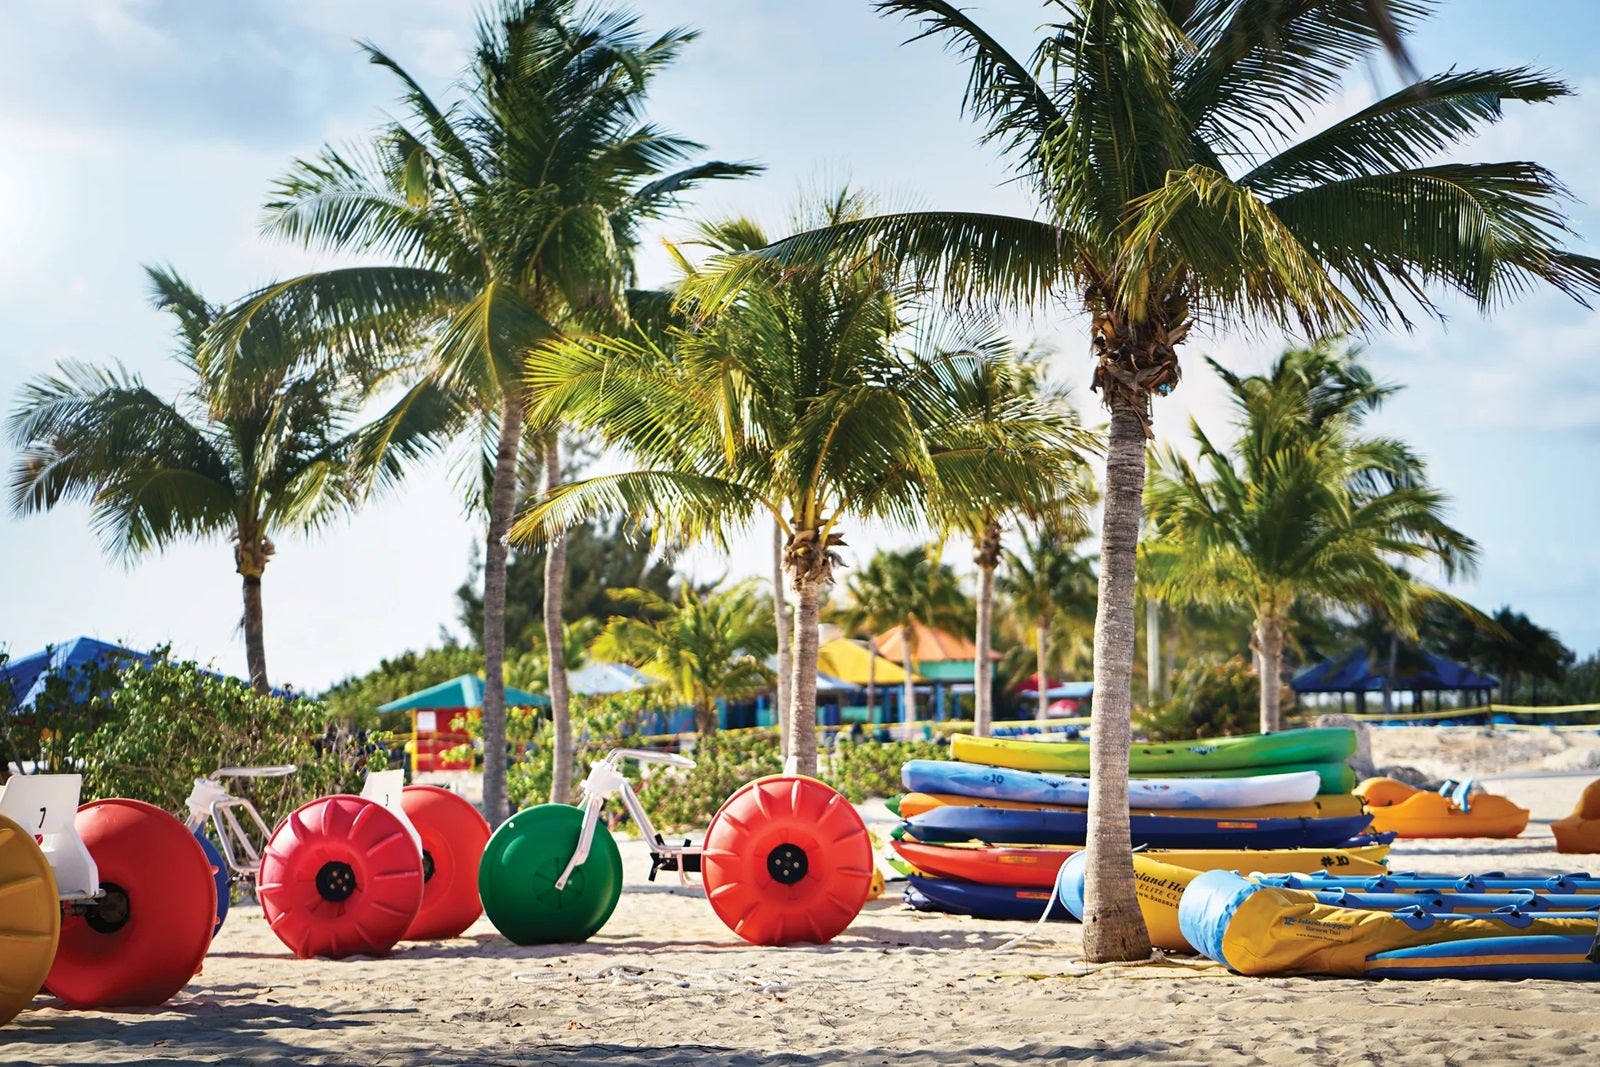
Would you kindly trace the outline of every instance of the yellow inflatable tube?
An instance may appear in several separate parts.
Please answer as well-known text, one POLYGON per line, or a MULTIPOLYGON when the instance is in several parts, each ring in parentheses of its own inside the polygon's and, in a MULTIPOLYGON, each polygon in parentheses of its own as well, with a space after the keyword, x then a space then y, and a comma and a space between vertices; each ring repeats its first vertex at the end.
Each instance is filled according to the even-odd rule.
POLYGON ((1195 876, 1184 890, 1179 909, 1180 933, 1203 954, 1244 975, 1300 975, 1365 976, 1370 956, 1414 947, 1509 936, 1566 935, 1595 936, 1594 917, 1486 916, 1409 914, 1354 909, 1319 903, 1312 893, 1262 886, 1230 872, 1212 871, 1195 876))

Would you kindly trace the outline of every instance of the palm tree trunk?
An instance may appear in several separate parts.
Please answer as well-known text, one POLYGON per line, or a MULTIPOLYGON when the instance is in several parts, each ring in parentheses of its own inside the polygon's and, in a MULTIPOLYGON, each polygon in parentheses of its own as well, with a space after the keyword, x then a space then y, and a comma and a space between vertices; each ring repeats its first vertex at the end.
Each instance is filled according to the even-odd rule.
POLYGON ((791 637, 785 593, 783 567, 784 531, 775 519, 773 533, 772 585, 773 589, 777 652, 777 668, 775 682, 775 710, 780 732, 780 751, 786 760, 792 750, 792 711, 790 705, 791 665, 791 637))
POLYGON ((904 673, 902 697, 903 701, 902 718, 907 727, 906 740, 910 739, 910 725, 916 721, 916 709, 913 676, 913 665, 912 644, 915 634, 911 628, 903 626, 901 635, 903 644, 902 667, 904 673))
POLYGON ((976 736, 989 736, 992 729, 993 666, 990 658, 995 577, 1001 551, 1001 530, 998 523, 991 521, 986 524, 975 546, 975 560, 979 569, 979 583, 977 603, 977 620, 975 640, 976 656, 974 663, 974 732, 976 736))
POLYGON ((264 646, 264 623, 260 572, 243 576, 243 623, 250 685, 258 692, 265 695, 270 692, 267 674, 264 646))
POLYGON ((1147 700, 1152 707, 1161 699, 1162 693, 1160 630, 1160 601, 1153 597, 1146 597, 1146 644, 1147 700))
POLYGON ((1042 721, 1047 719, 1049 679, 1049 664, 1048 619, 1043 619, 1036 624, 1037 671, 1039 688, 1036 719, 1042 721))
POLYGON ((516 462, 523 424, 523 410, 519 396, 511 395, 504 401, 491 495, 484 568, 483 635, 485 662, 485 688, 483 700, 483 741, 484 747, 483 812, 491 827, 497 827, 508 815, 506 789, 506 715, 504 685, 506 573, 508 549, 506 539, 516 502, 516 462))
POLYGON ((992 727, 992 677, 993 667, 990 657, 995 570, 994 566, 984 566, 980 568, 977 608, 976 655, 974 666, 974 734, 980 737, 990 736, 992 727))
POLYGON ((814 776, 817 771, 816 681, 819 642, 818 635, 820 616, 819 592, 816 580, 804 574, 796 573, 792 584, 797 597, 795 620, 794 660, 791 693, 792 720, 790 737, 792 748, 787 756, 794 761, 797 774, 814 776))
MULTIPOLYGON (((565 658, 563 619, 564 591, 566 576, 566 548, 564 535, 558 534, 550 539, 546 558, 544 601, 544 621, 548 655, 548 685, 552 716, 553 748, 551 803, 571 804, 573 773, 573 741, 565 658)), ((550 493, 560 482, 559 441, 557 434, 551 432, 545 444, 544 455, 545 490, 550 493)))
POLYGON ((867 640, 867 647, 869 654, 867 688, 867 717, 869 722, 874 720, 876 677, 876 662, 878 655, 875 638, 869 636, 867 640))
POLYGON ((1112 409, 1108 445, 1102 531, 1102 550, 1094 654, 1094 691, 1091 730, 1091 768, 1083 929, 1085 956, 1092 962, 1143 960, 1150 956, 1150 942, 1137 901, 1131 855, 1128 790, 1132 680, 1135 639, 1135 570, 1146 466, 1146 430, 1134 400, 1121 389, 1108 391, 1112 409))
POLYGON ((243 616, 242 623, 246 644, 247 666, 251 685, 258 693, 268 694, 270 690, 267 674, 264 646, 264 626, 261 587, 261 581, 265 566, 275 550, 271 540, 258 533, 255 526, 241 523, 236 532, 235 556, 236 570, 242 577, 243 616))
POLYGON ((1284 631, 1283 620, 1265 612, 1256 622, 1256 635, 1260 667, 1260 732, 1264 734, 1280 730, 1280 685, 1284 631))
POLYGON ((1389 639, 1387 665, 1384 674, 1384 682, 1382 694, 1383 704, 1383 714, 1388 715, 1393 714, 1393 685, 1397 668, 1398 650, 1398 635, 1392 627, 1388 633, 1389 639))

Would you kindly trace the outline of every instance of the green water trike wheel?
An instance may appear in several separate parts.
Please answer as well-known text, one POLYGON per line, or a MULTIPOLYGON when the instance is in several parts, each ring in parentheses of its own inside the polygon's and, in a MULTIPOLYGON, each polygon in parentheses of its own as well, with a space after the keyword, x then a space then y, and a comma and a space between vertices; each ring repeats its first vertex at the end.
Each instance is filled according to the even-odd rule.
POLYGON ((581 809, 567 805, 545 804, 520 811, 495 831, 484 850, 478 873, 479 893, 488 919, 508 939, 519 945, 584 942, 607 922, 621 896, 622 866, 617 845, 603 825, 596 828, 589 856, 571 875, 565 887, 558 891, 554 885, 576 849, 583 817, 581 809))
POLYGON ((10 819, 0 815, 0 1026, 25 1008, 41 988, 54 958, 58 942, 61 912, 54 875, 45 856, 30 833, 10 819))

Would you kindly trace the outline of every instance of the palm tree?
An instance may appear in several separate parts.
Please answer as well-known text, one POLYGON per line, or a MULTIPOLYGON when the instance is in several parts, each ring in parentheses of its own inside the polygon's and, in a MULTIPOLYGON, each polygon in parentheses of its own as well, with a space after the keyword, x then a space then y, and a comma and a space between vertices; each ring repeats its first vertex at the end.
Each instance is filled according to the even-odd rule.
POLYGON ((1161 451, 1146 494, 1146 506, 1164 551, 1156 555, 1158 593, 1171 602, 1246 603, 1255 614, 1252 643, 1261 670, 1261 731, 1278 730, 1280 679, 1289 608, 1302 599, 1354 606, 1373 598, 1398 610, 1411 598, 1410 583, 1395 565, 1400 560, 1435 559, 1454 574, 1472 566, 1477 545, 1444 521, 1445 496, 1427 486, 1425 464, 1397 439, 1362 435, 1361 422, 1394 390, 1376 384, 1352 356, 1327 343, 1286 351, 1266 374, 1241 378, 1216 367, 1231 390, 1241 436, 1225 454, 1194 424, 1199 469, 1170 448, 1161 451))
POLYGON ((916 720, 914 682, 915 628, 920 625, 944 629, 968 621, 970 604, 950 566, 929 559, 926 549, 915 547, 897 551, 879 551, 864 568, 851 575, 845 584, 850 601, 834 614, 841 627, 849 632, 865 631, 873 635, 898 628, 902 647, 903 692, 902 701, 902 721, 909 725, 916 720))
POLYGON ((700 596, 687 582, 681 586, 675 603, 643 589, 613 590, 613 597, 642 608, 644 618, 617 617, 607 624, 590 646, 591 655, 604 659, 625 662, 666 681, 676 698, 694 709, 697 730, 703 738, 717 729, 717 699, 745 699, 771 685, 772 677, 764 662, 777 648, 773 618, 751 580, 700 596))
POLYGON ((1083 524, 1082 509, 1089 499, 1087 453, 1098 446, 1093 436, 1079 427, 1063 393, 1042 386, 1037 359, 1024 358, 987 360, 975 381, 968 418, 952 426, 952 439, 940 443, 941 454, 970 458, 987 469, 984 476, 969 480, 981 486, 981 494, 965 493, 949 500, 937 493, 932 502, 937 522, 945 529, 969 534, 979 575, 974 670, 974 734, 985 737, 991 732, 993 693, 992 641, 995 574, 1001 560, 1003 521, 1018 518, 1038 519, 1051 514, 1055 523, 1083 524))
MULTIPOLYGON (((412 358, 386 369, 408 387, 368 438, 364 456, 378 478, 391 479, 464 428, 483 444, 472 463, 490 487, 484 559, 484 648, 486 656, 484 806, 493 821, 504 818, 504 623, 506 540, 518 491, 515 465, 526 432, 543 439, 546 492, 560 480, 555 424, 527 425, 522 371, 525 354, 573 329, 616 329, 626 322, 638 230, 702 180, 746 175, 758 168, 712 162, 665 174, 700 147, 641 119, 644 98, 652 80, 696 35, 679 29, 648 40, 627 11, 579 6, 576 0, 503 0, 480 19, 473 63, 460 101, 441 108, 397 62, 373 46, 363 46, 370 60, 400 80, 406 116, 382 128, 367 147, 347 153, 330 147, 291 168, 267 203, 267 232, 312 247, 389 258, 393 265, 336 269, 305 276, 261 292, 238 316, 237 327, 263 306, 286 304, 322 324, 348 355, 368 356, 373 325, 405 324, 423 339, 412 358)), ((568 800, 572 741, 560 637, 564 542, 550 538, 544 618, 551 658, 555 801, 568 800)))
POLYGON ((1051 634, 1058 621, 1069 620, 1079 627, 1093 613, 1096 580, 1092 560, 1076 552, 1072 546, 1085 535, 1082 530, 1047 522, 1024 536, 1024 553, 1005 552, 1006 569, 998 579, 1000 590, 1007 599, 1011 617, 1018 625, 1032 627, 1036 653, 1036 671, 1039 681, 1037 718, 1043 720, 1047 715, 1049 679, 1052 673, 1051 634))
MULTIPOLYGON (((545 347, 530 360, 530 382, 543 398, 540 413, 596 428, 633 451, 643 468, 568 484, 520 519, 512 536, 527 537, 591 514, 619 514, 649 518, 658 534, 672 541, 723 540, 763 511, 784 529, 784 567, 796 600, 789 753, 803 774, 816 768, 816 675, 821 591, 831 584, 846 521, 876 517, 906 527, 922 516, 928 486, 936 476, 933 444, 964 409, 960 394, 977 366, 964 356, 917 356, 896 343, 916 309, 914 288, 894 285, 873 255, 825 268, 788 270, 735 251, 766 240, 756 223, 737 220, 703 228, 708 243, 733 250, 686 277, 677 298, 700 325, 669 330, 670 343, 602 338, 545 347)), ((861 201, 847 192, 822 208, 822 222, 858 217, 861 201)), ((952 461, 938 474, 957 492, 976 468, 952 461)))
POLYGON ((260 693, 268 692, 261 583, 281 532, 316 527, 353 502, 343 468, 349 444, 338 432, 350 408, 330 377, 304 368, 306 337, 292 324, 264 316, 233 348, 209 357, 201 342, 221 311, 170 269, 147 268, 154 306, 178 319, 176 358, 191 380, 177 401, 163 400, 127 371, 64 362, 56 375, 28 383, 8 427, 19 454, 11 475, 11 506, 18 515, 44 511, 69 501, 87 500, 106 551, 127 560, 184 540, 225 536, 233 541, 235 569, 242 579, 243 625, 250 682, 260 693), (253 368, 249 377, 229 373, 239 365, 253 368))
POLYGON ((1432 161, 1500 115, 1504 101, 1544 102, 1570 94, 1566 84, 1533 69, 1454 71, 1422 79, 1319 132, 1301 137, 1305 115, 1319 113, 1340 89, 1344 74, 1415 27, 1427 5, 1328 0, 1293 3, 1196 3, 1186 0, 1052 0, 1059 12, 1029 64, 1016 59, 948 0, 879 0, 878 10, 919 20, 919 37, 939 37, 972 65, 965 102, 1038 196, 1040 219, 924 211, 881 217, 794 238, 770 253, 779 262, 812 261, 870 246, 960 299, 1035 304, 1056 293, 1084 303, 1096 360, 1093 384, 1110 410, 1096 646, 1094 777, 1088 848, 1086 955, 1095 961, 1146 957, 1149 948, 1133 889, 1125 772, 1132 698, 1135 570, 1152 399, 1177 387, 1179 347, 1198 323, 1297 326, 1311 337, 1439 312, 1429 292, 1453 289, 1486 310, 1543 282, 1581 301, 1600 289, 1600 261, 1568 251, 1562 186, 1533 162, 1463 164, 1432 161))

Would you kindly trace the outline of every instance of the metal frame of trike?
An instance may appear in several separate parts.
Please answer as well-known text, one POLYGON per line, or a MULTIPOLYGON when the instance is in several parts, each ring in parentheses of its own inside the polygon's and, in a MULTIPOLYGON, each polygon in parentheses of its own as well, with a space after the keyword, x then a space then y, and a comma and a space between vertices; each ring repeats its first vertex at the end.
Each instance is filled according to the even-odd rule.
POLYGON ((623 748, 612 750, 602 759, 593 764, 582 786, 582 797, 578 806, 582 813, 582 822, 575 851, 553 887, 558 891, 563 890, 573 872, 588 859, 603 805, 614 796, 619 798, 649 844, 652 857, 651 881, 657 870, 676 870, 681 885, 698 888, 699 883, 689 881, 688 873, 698 873, 703 846, 686 842, 682 845, 668 845, 655 828, 631 784, 618 768, 624 759, 684 768, 694 768, 694 761, 682 755, 651 750, 623 748))

